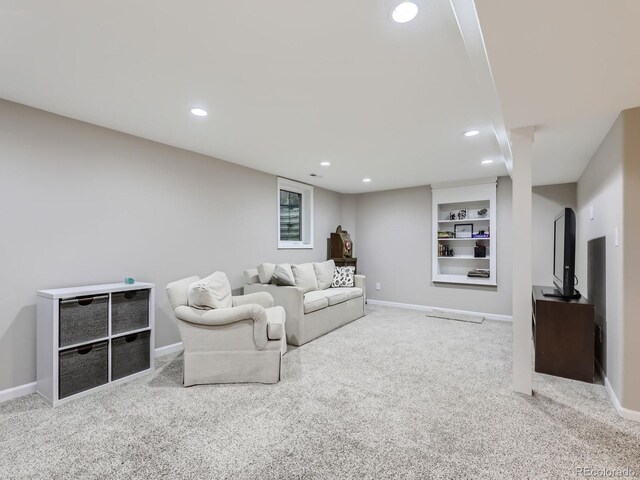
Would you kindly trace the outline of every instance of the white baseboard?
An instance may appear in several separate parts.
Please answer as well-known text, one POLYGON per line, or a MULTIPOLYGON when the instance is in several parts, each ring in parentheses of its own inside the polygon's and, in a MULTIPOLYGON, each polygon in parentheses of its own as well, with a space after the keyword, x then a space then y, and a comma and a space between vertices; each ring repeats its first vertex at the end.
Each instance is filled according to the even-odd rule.
POLYGON ((438 307, 402 303, 378 300, 367 299, 367 304, 386 306, 427 312, 435 309, 446 312, 463 314, 483 316, 487 319, 501 321, 512 322, 512 316, 495 314, 489 313, 460 310, 438 307))
MULTIPOLYGON (((0 403, 17 398, 19 397, 37 392, 37 382, 31 382, 33 383, 26 384, 0 391, 0 403)), ((177 343, 161 347, 155 349, 155 358, 170 354, 183 351, 183 345, 181 341, 177 343)))
POLYGON ((183 345, 182 341, 177 343, 161 347, 155 349, 155 357, 161 357, 169 354, 183 351, 183 345))
POLYGON ((37 383, 35 382, 30 383, 0 391, 0 403, 20 397, 29 394, 36 393, 37 389, 37 383))
POLYGON ((640 422, 640 411, 631 410, 623 407, 620 403, 606 375, 604 378, 605 382, 605 386, 608 394, 615 408, 621 417, 630 420, 640 422))

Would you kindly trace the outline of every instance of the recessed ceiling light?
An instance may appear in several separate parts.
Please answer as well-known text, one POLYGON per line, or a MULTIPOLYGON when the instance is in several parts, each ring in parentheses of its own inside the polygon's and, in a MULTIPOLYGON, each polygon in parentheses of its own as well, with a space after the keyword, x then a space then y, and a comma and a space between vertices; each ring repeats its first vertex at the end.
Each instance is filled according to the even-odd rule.
POLYGON ((481 161, 482 164, 489 164, 493 163, 493 160, 491 159, 486 159, 481 161))
POLYGON ((331 163, 327 161, 324 161, 319 164, 322 166, 330 166, 331 164, 331 163))
POLYGON ((204 117, 208 115, 208 112, 205 110, 201 108, 192 108, 191 111, 192 114, 199 117, 204 117))
POLYGON ((418 7, 415 3, 411 2, 404 2, 396 6, 392 13, 392 17, 395 22, 400 23, 405 23, 413 20, 416 16, 418 12, 418 7))
POLYGON ((371 178, 367 177, 366 177, 361 180, 366 183, 367 183, 371 182, 371 178))
POLYGON ((469 137, 475 136, 479 134, 480 132, 477 130, 471 130, 464 132, 464 136, 469 137))

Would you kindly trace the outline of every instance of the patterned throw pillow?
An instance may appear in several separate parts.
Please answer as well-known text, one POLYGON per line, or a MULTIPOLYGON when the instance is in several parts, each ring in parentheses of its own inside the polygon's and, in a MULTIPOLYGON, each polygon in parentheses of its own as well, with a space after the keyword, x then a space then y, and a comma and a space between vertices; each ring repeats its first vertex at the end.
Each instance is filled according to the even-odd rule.
POLYGON ((351 266, 340 267, 336 266, 334 270, 333 283, 332 281, 331 287, 354 287, 354 277, 355 267, 351 266))

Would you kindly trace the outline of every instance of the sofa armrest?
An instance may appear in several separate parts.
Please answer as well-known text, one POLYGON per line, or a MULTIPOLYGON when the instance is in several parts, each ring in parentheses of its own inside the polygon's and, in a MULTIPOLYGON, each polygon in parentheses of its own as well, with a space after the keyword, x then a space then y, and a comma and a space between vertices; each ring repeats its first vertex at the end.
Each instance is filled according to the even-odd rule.
POLYGON ((244 285, 244 294, 256 292, 266 292, 272 295, 273 299, 275 305, 284 307, 286 314, 286 332, 288 338, 302 338, 302 334, 304 313, 304 292, 302 288, 290 286, 278 286, 271 284, 257 284, 244 285))
POLYGON ((366 277, 363 275, 355 275, 354 278, 354 286, 362 289, 363 291, 363 295, 366 296, 365 285, 365 281, 366 277))
POLYGON ((250 294, 234 296, 232 298, 232 303, 233 307, 250 304, 257 304, 265 308, 269 308, 273 307, 274 303, 273 297, 269 293, 265 292, 255 292, 250 294))
POLYGON ((174 311, 177 318, 182 321, 206 327, 214 327, 227 325, 247 320, 253 320, 254 325, 253 330, 254 341, 259 350, 264 349, 267 343, 267 314, 265 309, 259 305, 254 303, 235 307, 209 310, 199 310, 184 306, 178 306, 174 311))
POLYGON ((248 269, 243 271, 243 278, 244 284, 251 284, 260 283, 259 275, 257 269, 248 269))
POLYGON ((278 340, 282 339, 285 335, 285 324, 286 314, 284 308, 280 306, 275 306, 277 307, 270 308, 266 310, 267 314, 267 333, 269 340, 278 340))

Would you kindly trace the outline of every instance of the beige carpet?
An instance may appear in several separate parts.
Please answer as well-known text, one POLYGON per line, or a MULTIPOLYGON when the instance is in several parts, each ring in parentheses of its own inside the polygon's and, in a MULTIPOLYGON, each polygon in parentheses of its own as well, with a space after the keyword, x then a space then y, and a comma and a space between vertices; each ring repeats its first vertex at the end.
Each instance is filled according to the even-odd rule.
POLYGON ((288 353, 284 359, 284 380, 276 385, 244 385, 180 387, 181 356, 163 357, 155 374, 51 409, 36 394, 0 404, 0 478, 5 479, 250 479, 291 478, 346 479, 421 478, 477 479, 575 478, 578 468, 631 468, 640 476, 640 425, 619 418, 602 387, 536 374, 534 398, 511 393, 511 325, 493 321, 476 324, 425 317, 424 313, 370 306, 368 316, 288 353))

